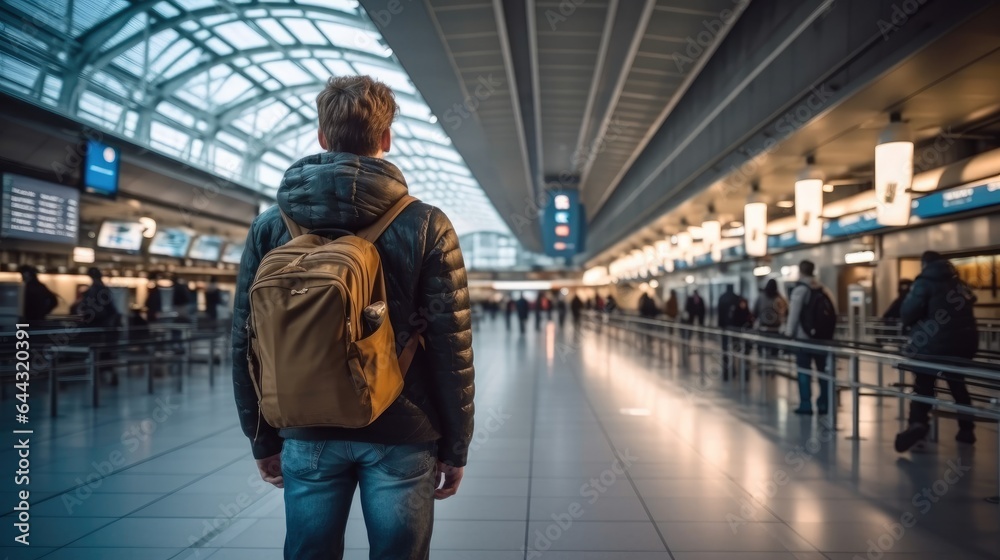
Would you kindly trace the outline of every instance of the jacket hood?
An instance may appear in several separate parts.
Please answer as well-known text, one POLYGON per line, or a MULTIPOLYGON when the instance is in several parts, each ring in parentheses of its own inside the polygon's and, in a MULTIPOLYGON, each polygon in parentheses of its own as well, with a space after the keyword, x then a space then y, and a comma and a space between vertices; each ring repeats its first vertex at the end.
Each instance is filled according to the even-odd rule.
POLYGON ((923 268, 919 276, 932 281, 939 281, 950 280, 957 277, 957 273, 953 265, 948 260, 938 260, 930 263, 923 268))
POLYGON ((404 177, 397 167, 382 159, 337 152, 326 152, 305 157, 293 164, 285 173, 277 193, 278 207, 295 222, 306 229, 327 228, 337 228, 355 231, 373 223, 408 191, 404 177))

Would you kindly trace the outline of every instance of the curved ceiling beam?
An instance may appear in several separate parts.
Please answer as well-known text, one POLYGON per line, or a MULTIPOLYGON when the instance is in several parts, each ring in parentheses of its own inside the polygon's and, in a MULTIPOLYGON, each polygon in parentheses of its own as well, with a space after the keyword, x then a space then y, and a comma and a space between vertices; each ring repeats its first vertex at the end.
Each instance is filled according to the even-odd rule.
MULTIPOLYGON (((249 20, 264 19, 260 17, 249 18, 245 15, 248 10, 264 10, 269 13, 275 10, 300 9, 306 14, 315 13, 332 16, 336 19, 341 19, 340 23, 370 29, 368 21, 360 16, 352 16, 342 11, 316 6, 305 6, 290 4, 281 4, 253 2, 249 4, 234 5, 227 2, 225 9, 215 8, 205 8, 189 11, 183 11, 179 16, 160 20, 148 28, 148 36, 152 37, 163 31, 175 28, 188 21, 196 21, 206 17, 230 14, 236 14, 238 20, 249 20)), ((90 44, 85 45, 91 50, 81 47, 81 52, 89 56, 81 60, 81 69, 89 65, 102 67, 121 54, 142 42, 147 35, 147 31, 143 30, 131 35, 104 51, 97 50, 102 43, 95 47, 90 44)), ((145 5, 147 14, 150 7, 158 2, 151 2, 145 5)), ((122 28, 128 19, 120 23, 116 32, 122 28)), ((152 17, 161 18, 158 14, 152 13, 152 17)), ((106 42, 113 34, 102 39, 106 42)), ((320 47, 313 44, 311 48, 320 47)))

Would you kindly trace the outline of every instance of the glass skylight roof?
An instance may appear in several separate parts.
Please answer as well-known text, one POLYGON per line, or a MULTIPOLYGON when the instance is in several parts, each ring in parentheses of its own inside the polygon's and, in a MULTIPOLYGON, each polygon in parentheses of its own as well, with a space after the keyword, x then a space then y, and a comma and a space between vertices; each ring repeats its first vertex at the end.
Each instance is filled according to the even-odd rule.
POLYGON ((133 3, 122 0, 6 0, 8 16, 18 20, 2 26, 4 48, 0 49, 0 89, 209 171, 273 197, 285 168, 292 162, 320 150, 316 138, 315 97, 331 75, 369 74, 387 83, 396 92, 401 114, 393 126, 394 146, 387 159, 402 168, 414 195, 445 210, 461 235, 479 231, 510 233, 406 74, 356 0, 269 0, 265 2, 238 0, 165 0, 155 3, 133 3))

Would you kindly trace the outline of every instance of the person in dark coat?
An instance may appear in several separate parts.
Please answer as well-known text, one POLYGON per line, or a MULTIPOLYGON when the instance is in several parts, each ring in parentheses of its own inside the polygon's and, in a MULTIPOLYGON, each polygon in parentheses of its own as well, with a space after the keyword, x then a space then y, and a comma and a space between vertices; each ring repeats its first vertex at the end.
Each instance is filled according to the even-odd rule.
POLYGON ((913 284, 913 280, 907 279, 901 279, 898 284, 898 296, 890 305, 882 316, 883 319, 889 321, 898 321, 901 317, 901 312, 902 306, 913 284))
MULTIPOLYGON (((915 280, 901 307, 900 316, 903 326, 909 329, 910 339, 902 352, 904 356, 923 361, 935 361, 941 358, 973 359, 978 350, 978 332, 974 308, 976 297, 968 286, 960 279, 954 266, 938 252, 928 251, 921 256, 922 270, 915 280)), ((939 368, 914 368, 914 393, 934 398, 936 378, 940 375, 946 380, 955 403, 971 406, 971 399, 963 377, 947 371, 947 364, 939 368)), ((928 415, 932 405, 911 400, 907 429, 896 436, 895 449, 899 452, 905 452, 926 436, 929 430, 928 415)), ((972 444, 976 441, 972 417, 959 415, 959 431, 955 439, 962 443, 972 444)))
MULTIPOLYGON (((719 299, 717 306, 717 326, 721 329, 735 329, 740 327, 736 318, 737 308, 740 303, 741 299, 734 291, 733 285, 729 284, 719 299)), ((730 372, 730 349, 732 342, 730 335, 723 334, 721 337, 722 367, 723 378, 728 379, 730 372)))
POLYGON ((574 296, 570 303, 570 310, 573 320, 574 329, 579 329, 582 311, 584 307, 584 303, 578 295, 574 293, 574 296))
POLYGON ((367 76, 332 77, 317 98, 321 153, 301 158, 286 171, 277 191, 277 206, 265 210, 251 224, 239 269, 234 304, 233 331, 233 384, 239 419, 263 480, 284 489, 286 526, 285 559, 304 560, 343 556, 344 534, 354 493, 359 484, 372 558, 425 558, 429 555, 434 499, 445 499, 458 492, 473 435, 475 393, 470 299, 465 265, 455 228, 442 210, 424 202, 409 203, 375 242, 384 272, 390 321, 400 348, 410 336, 422 335, 425 342, 406 373, 401 393, 391 405, 369 425, 359 428, 314 427, 277 430, 262 420, 246 357, 248 344, 249 288, 265 254, 292 239, 280 212, 305 230, 338 229, 356 232, 375 223, 409 193, 402 171, 384 158, 391 147, 391 124, 399 108, 389 87, 367 76))
POLYGON ((664 312, 668 320, 675 321, 679 314, 679 305, 676 290, 671 289, 669 295, 669 296, 665 304, 664 312))
POLYGON ((686 299, 685 306, 685 311, 687 315, 687 320, 689 324, 696 324, 699 326, 704 326, 706 311, 706 306, 704 300, 700 295, 697 290, 694 290, 691 296, 686 299))
POLYGON ((528 320, 530 311, 530 304, 522 292, 515 303, 519 324, 520 332, 523 336, 526 330, 526 324, 528 320))
POLYGON ((19 268, 24 284, 24 293, 23 320, 26 322, 41 321, 58 306, 58 297, 52 292, 39 280, 37 268, 29 265, 24 265, 19 268))
MULTIPOLYGON (((95 340, 107 348, 96 352, 96 357, 99 362, 106 363, 117 355, 115 347, 119 340, 119 334, 118 329, 121 325, 122 316, 114 302, 112 292, 103 281, 101 270, 92 266, 86 273, 92 279, 92 283, 73 307, 70 312, 81 316, 81 326, 88 328, 99 328, 104 330, 93 336, 95 340)), ((108 369, 111 385, 118 385, 118 375, 112 367, 108 369)))
POLYGON ((210 320, 218 320, 218 308, 221 304, 222 299, 221 292, 217 283, 217 277, 211 276, 205 290, 206 317, 210 320))
POLYGON ((557 312, 558 324, 561 329, 564 325, 567 312, 567 304, 564 297, 559 296, 557 299, 555 305, 557 312))
POLYGON ((511 329, 511 323, 512 315, 516 309, 516 304, 513 298, 505 300, 504 307, 505 329, 509 332, 511 329))

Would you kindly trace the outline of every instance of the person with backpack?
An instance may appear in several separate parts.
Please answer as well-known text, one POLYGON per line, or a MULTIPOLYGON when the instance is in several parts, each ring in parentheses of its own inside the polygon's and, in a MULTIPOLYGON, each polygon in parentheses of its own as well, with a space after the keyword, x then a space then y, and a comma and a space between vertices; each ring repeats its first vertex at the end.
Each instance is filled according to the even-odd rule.
MULTIPOLYGON (((933 361, 937 358, 973 359, 978 351, 978 330, 974 309, 977 299, 973 292, 960 278, 954 266, 938 252, 926 251, 921 257, 922 271, 914 281, 906 298, 901 305, 900 316, 903 326, 910 330, 910 340, 901 353, 906 357, 923 361, 933 361)), ((914 392, 919 395, 934 398, 937 376, 943 377, 948 385, 953 399, 957 404, 971 406, 972 402, 963 376, 944 371, 947 366, 943 365, 941 369, 915 368, 914 392)), ((929 431, 928 416, 932 404, 911 400, 907 429, 895 436, 895 450, 903 453, 924 438, 929 431)), ((976 441, 973 418, 961 413, 958 417, 959 429, 955 439, 959 442, 972 445, 976 441)))
MULTIPOLYGON (((114 346, 119 342, 119 332, 122 316, 114 302, 111 290, 103 281, 102 271, 95 267, 90 267, 87 271, 87 275, 92 279, 92 283, 82 295, 79 301, 71 308, 71 313, 81 315, 81 326, 87 328, 98 328, 103 330, 92 337, 100 344, 114 346)), ((116 354, 115 350, 104 349, 96 352, 96 359, 102 363, 110 361, 116 354)), ((118 375, 112 366, 108 373, 111 385, 118 385, 118 375)))
POLYGON ((38 271, 35 267, 28 265, 22 265, 19 270, 24 284, 24 289, 23 321, 28 322, 43 321, 58 305, 58 297, 44 285, 38 278, 38 271))
MULTIPOLYGON (((755 328, 763 336, 775 336, 781 333, 781 326, 785 323, 788 313, 788 303, 779 292, 776 280, 772 278, 768 280, 754 304, 753 315, 755 319, 755 328)), ((778 353, 778 347, 767 345, 758 345, 758 351, 762 358, 774 359, 778 353)))
MULTIPOLYGON (((788 319, 785 328, 785 335, 790 338, 820 344, 833 339, 837 322, 837 317, 833 294, 816 277, 815 263, 804 259, 799 265, 800 278, 791 291, 788 319)), ((813 415, 811 397, 812 391, 811 382, 813 364, 819 374, 826 374, 828 365, 827 353, 808 350, 797 350, 796 356, 800 402, 794 413, 804 415, 813 415)), ((818 414, 823 415, 829 413, 829 379, 818 379, 820 392, 816 407, 818 414)))
POLYGON ((238 274, 233 324, 233 384, 240 421, 263 480, 284 489, 286 528, 283 558, 298 560, 343 558, 346 526, 354 493, 358 486, 373 559, 428 559, 433 523, 433 501, 456 495, 462 480, 473 432, 475 394, 470 301, 464 264, 457 233, 442 210, 410 197, 402 172, 383 158, 391 147, 391 124, 399 110, 391 88, 367 76, 331 77, 317 99, 321 153, 298 160, 285 173, 277 192, 277 205, 261 213, 251 225, 238 274))

